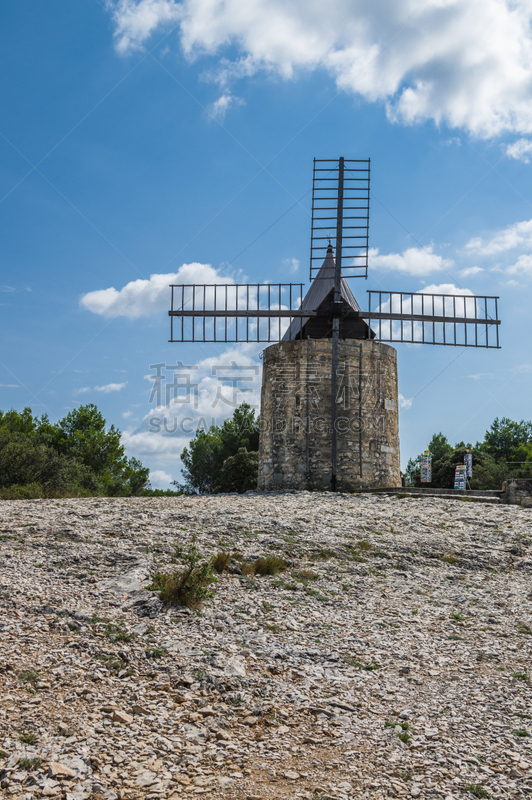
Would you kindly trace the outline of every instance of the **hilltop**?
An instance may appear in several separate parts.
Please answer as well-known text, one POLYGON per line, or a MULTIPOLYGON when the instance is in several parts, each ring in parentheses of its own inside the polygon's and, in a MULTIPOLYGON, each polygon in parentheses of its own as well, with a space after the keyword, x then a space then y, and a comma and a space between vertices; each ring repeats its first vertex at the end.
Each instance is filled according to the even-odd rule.
POLYGON ((529 675, 532 651, 532 519, 530 510, 436 498, 423 499, 299 492, 167 498, 97 498, 73 500, 4 501, 1 505, 0 562, 0 751, 0 787, 13 800, 46 797, 162 800, 200 795, 210 798, 310 798, 467 797, 520 798, 532 795, 532 693, 529 675), (193 538, 206 558, 225 550, 234 556, 201 610, 165 606, 149 587, 152 574, 178 569, 193 538), (272 576, 241 575, 244 565, 272 555, 284 559, 287 568, 272 576))

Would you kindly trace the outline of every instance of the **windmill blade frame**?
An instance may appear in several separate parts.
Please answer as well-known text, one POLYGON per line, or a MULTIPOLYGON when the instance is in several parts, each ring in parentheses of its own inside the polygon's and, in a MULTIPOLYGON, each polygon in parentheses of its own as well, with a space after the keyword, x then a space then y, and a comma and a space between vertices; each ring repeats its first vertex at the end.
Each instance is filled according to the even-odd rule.
POLYGON ((290 283, 286 284, 228 284, 171 284, 171 308, 168 313, 171 321, 170 342, 203 342, 216 343, 277 342, 282 338, 287 328, 295 327, 302 331, 303 319, 316 314, 312 311, 302 311, 303 284, 290 283))
POLYGON ((328 246, 332 245, 337 259, 340 263, 344 278, 367 278, 368 272, 370 177, 370 159, 314 159, 312 198, 312 209, 310 255, 310 282, 317 278, 327 252, 328 246))
POLYGON ((375 328, 376 339, 383 342, 440 345, 496 349, 500 349, 499 338, 498 297, 463 294, 459 295, 368 290, 369 300, 369 311, 360 313, 371 327, 375 328))

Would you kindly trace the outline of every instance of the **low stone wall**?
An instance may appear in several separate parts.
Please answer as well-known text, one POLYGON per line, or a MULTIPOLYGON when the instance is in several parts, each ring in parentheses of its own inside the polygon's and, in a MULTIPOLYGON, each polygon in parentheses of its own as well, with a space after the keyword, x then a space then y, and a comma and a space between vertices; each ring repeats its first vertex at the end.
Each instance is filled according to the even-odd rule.
POLYGON ((501 501, 508 504, 517 505, 527 508, 532 508, 532 479, 513 479, 503 482, 503 492, 501 496, 501 501))

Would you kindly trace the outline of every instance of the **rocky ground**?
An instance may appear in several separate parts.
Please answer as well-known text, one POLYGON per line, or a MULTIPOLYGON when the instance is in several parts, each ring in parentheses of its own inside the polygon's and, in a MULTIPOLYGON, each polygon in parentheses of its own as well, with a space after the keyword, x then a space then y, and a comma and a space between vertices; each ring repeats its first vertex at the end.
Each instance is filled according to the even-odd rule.
POLYGON ((45 797, 165 800, 190 796, 245 800, 275 798, 532 798, 532 613, 532 511, 512 506, 484 505, 456 500, 300 493, 234 496, 1 502, 0 509, 0 795, 18 800, 45 797), (177 569, 193 537, 206 558, 222 551, 239 552, 201 611, 163 606, 155 592, 146 591, 152 573, 177 569), (285 557, 289 568, 273 577, 239 575, 239 562, 273 554, 285 557))

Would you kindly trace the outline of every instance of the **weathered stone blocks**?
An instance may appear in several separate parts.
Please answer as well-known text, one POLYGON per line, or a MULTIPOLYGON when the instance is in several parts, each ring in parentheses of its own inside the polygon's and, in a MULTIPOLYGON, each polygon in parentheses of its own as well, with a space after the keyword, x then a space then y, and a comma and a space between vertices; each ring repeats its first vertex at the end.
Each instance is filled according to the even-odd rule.
MULTIPOLYGON (((262 489, 328 489, 331 484, 332 431, 331 426, 331 373, 332 339, 283 341, 264 350, 258 487, 262 489)), ((395 349, 374 340, 340 340, 337 401, 338 465, 337 489, 348 491, 363 487, 400 486, 398 418, 397 365, 395 349)))

